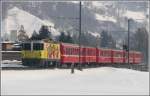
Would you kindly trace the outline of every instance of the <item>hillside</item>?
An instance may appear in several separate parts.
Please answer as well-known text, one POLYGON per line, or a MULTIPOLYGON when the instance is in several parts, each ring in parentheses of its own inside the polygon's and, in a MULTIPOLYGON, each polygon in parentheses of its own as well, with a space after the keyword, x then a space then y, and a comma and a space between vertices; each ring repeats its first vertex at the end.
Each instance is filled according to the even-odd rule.
POLYGON ((16 7, 11 8, 13 9, 8 10, 7 15, 7 16, 3 21, 4 27, 4 31, 1 31, 8 34, 10 34, 10 31, 13 30, 19 30, 20 26, 23 25, 29 37, 31 36, 34 30, 37 32, 38 32, 42 25, 52 26, 52 29, 51 28, 53 35, 55 35, 59 34, 53 27, 54 26, 53 22, 46 20, 42 20, 39 18, 27 12, 16 7))
MULTIPOLYGON (((98 1, 92 2, 88 1, 90 2, 82 2, 82 31, 83 33, 87 33, 87 32, 95 35, 96 36, 95 34, 100 34, 102 30, 105 30, 110 32, 117 41, 121 41, 126 35, 126 32, 123 32, 127 30, 127 18, 131 18, 136 21, 131 24, 135 27, 140 26, 136 19, 142 19, 147 17, 144 17, 148 14, 147 11, 147 3, 145 2, 140 3, 140 2, 103 2, 105 1, 100 2, 98 1), (135 5, 134 7, 130 6, 134 3, 135 5)), ((7 23, 7 19, 14 18, 8 14, 11 10, 18 8, 19 10, 25 12, 22 14, 24 14, 23 16, 19 16, 16 18, 20 20, 18 20, 18 25, 23 24, 25 25, 25 29, 26 29, 28 34, 31 35, 33 31, 34 30, 38 30, 40 25, 41 25, 41 22, 46 21, 53 24, 58 31, 60 32, 65 31, 65 32, 69 32, 72 34, 78 35, 78 20, 73 18, 78 18, 79 16, 79 6, 78 2, 16 2, 4 2, 3 5, 3 14, 2 18, 3 20, 4 26, 12 26, 9 23, 5 24, 6 21, 7 23), (27 24, 24 24, 25 22, 20 19, 24 18, 27 24), (26 14, 25 15, 24 13, 28 13, 26 14)), ((4 32, 4 33, 10 29, 6 28, 7 30, 2 31, 4 32)), ((15 25, 17 22, 15 22, 14 27, 15 25)), ((142 23, 144 22, 140 22, 140 24, 142 23)), ((11 21, 13 20, 8 20, 11 21)))

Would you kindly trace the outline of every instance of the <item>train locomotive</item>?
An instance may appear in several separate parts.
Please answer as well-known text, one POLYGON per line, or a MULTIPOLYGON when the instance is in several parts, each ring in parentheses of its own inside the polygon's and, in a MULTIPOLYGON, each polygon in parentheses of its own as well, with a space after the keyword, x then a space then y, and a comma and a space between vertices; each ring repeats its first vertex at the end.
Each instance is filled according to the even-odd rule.
MULTIPOLYGON (((93 65, 109 64, 127 64, 128 62, 128 52, 124 50, 118 50, 101 48, 97 48, 86 46, 80 46, 80 47, 76 44, 64 43, 60 43, 49 41, 27 41, 29 42, 24 42, 22 45, 22 52, 21 50, 22 56, 22 64, 26 66, 46 67, 53 66, 60 67, 65 65, 68 66, 69 66, 72 64, 78 65, 80 63, 83 67, 84 65, 88 65, 95 64, 93 65)), ((129 56, 129 63, 132 64, 138 64, 142 62, 142 53, 137 51, 130 51, 129 56)))

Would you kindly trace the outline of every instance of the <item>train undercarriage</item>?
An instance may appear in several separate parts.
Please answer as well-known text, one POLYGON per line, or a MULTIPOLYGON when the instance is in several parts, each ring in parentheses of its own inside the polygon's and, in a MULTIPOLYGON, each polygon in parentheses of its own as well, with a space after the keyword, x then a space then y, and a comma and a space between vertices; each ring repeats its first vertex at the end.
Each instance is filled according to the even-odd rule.
POLYGON ((131 64, 123 63, 125 64, 121 63, 122 64, 118 63, 111 64, 109 63, 94 63, 96 62, 88 63, 80 63, 82 64, 78 63, 62 63, 58 60, 52 60, 36 59, 22 59, 22 63, 24 66, 28 66, 34 68, 53 68, 66 69, 70 69, 74 68, 75 69, 80 69, 78 70, 82 69, 91 68, 106 67, 109 67, 122 68, 134 69, 135 70, 148 71, 148 67, 146 65, 142 64, 131 64))

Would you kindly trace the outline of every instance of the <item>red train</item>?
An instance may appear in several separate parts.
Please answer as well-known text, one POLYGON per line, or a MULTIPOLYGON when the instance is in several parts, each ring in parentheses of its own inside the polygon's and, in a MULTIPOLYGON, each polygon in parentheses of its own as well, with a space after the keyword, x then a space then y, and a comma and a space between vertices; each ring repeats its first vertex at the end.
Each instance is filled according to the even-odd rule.
MULTIPOLYGON (((38 41, 33 42, 33 41, 31 42, 27 42, 23 44, 22 55, 22 59, 23 65, 32 66, 40 66, 59 65, 69 65, 74 63, 75 65, 79 64, 79 61, 82 65, 91 64, 97 64, 95 65, 102 64, 127 64, 128 62, 128 52, 123 50, 106 49, 102 48, 96 48, 92 47, 82 46, 79 48, 79 46, 75 44, 63 43, 57 43, 38 41)), ((141 63, 142 59, 142 55, 141 52, 134 51, 130 51, 129 56, 129 60, 130 64, 137 64, 141 63)))
MULTIPOLYGON (((106 49, 101 48, 97 48, 91 47, 81 46, 80 49, 79 49, 79 46, 74 44, 61 43, 60 45, 61 55, 61 64, 72 63, 79 63, 79 56, 80 58, 80 63, 84 64, 87 63, 96 63, 98 64, 105 63, 109 64, 107 63, 115 64, 119 63, 119 64, 123 63, 122 64, 128 63, 128 52, 123 50, 106 49), (79 51, 80 50, 80 57, 79 55, 79 51)), ((141 63, 142 59, 142 55, 141 52, 134 51, 130 51, 129 56, 129 60, 130 64, 136 64, 141 63)))

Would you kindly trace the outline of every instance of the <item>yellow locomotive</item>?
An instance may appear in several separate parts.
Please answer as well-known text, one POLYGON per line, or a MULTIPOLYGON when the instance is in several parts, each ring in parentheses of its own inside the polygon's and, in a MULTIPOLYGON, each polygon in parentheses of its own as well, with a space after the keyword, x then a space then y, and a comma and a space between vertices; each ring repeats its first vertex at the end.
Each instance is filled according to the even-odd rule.
POLYGON ((40 67, 45 66, 51 65, 57 63, 57 61, 61 60, 60 59, 60 44, 54 42, 48 41, 30 41, 22 43, 22 61, 23 65, 38 66, 40 67))

